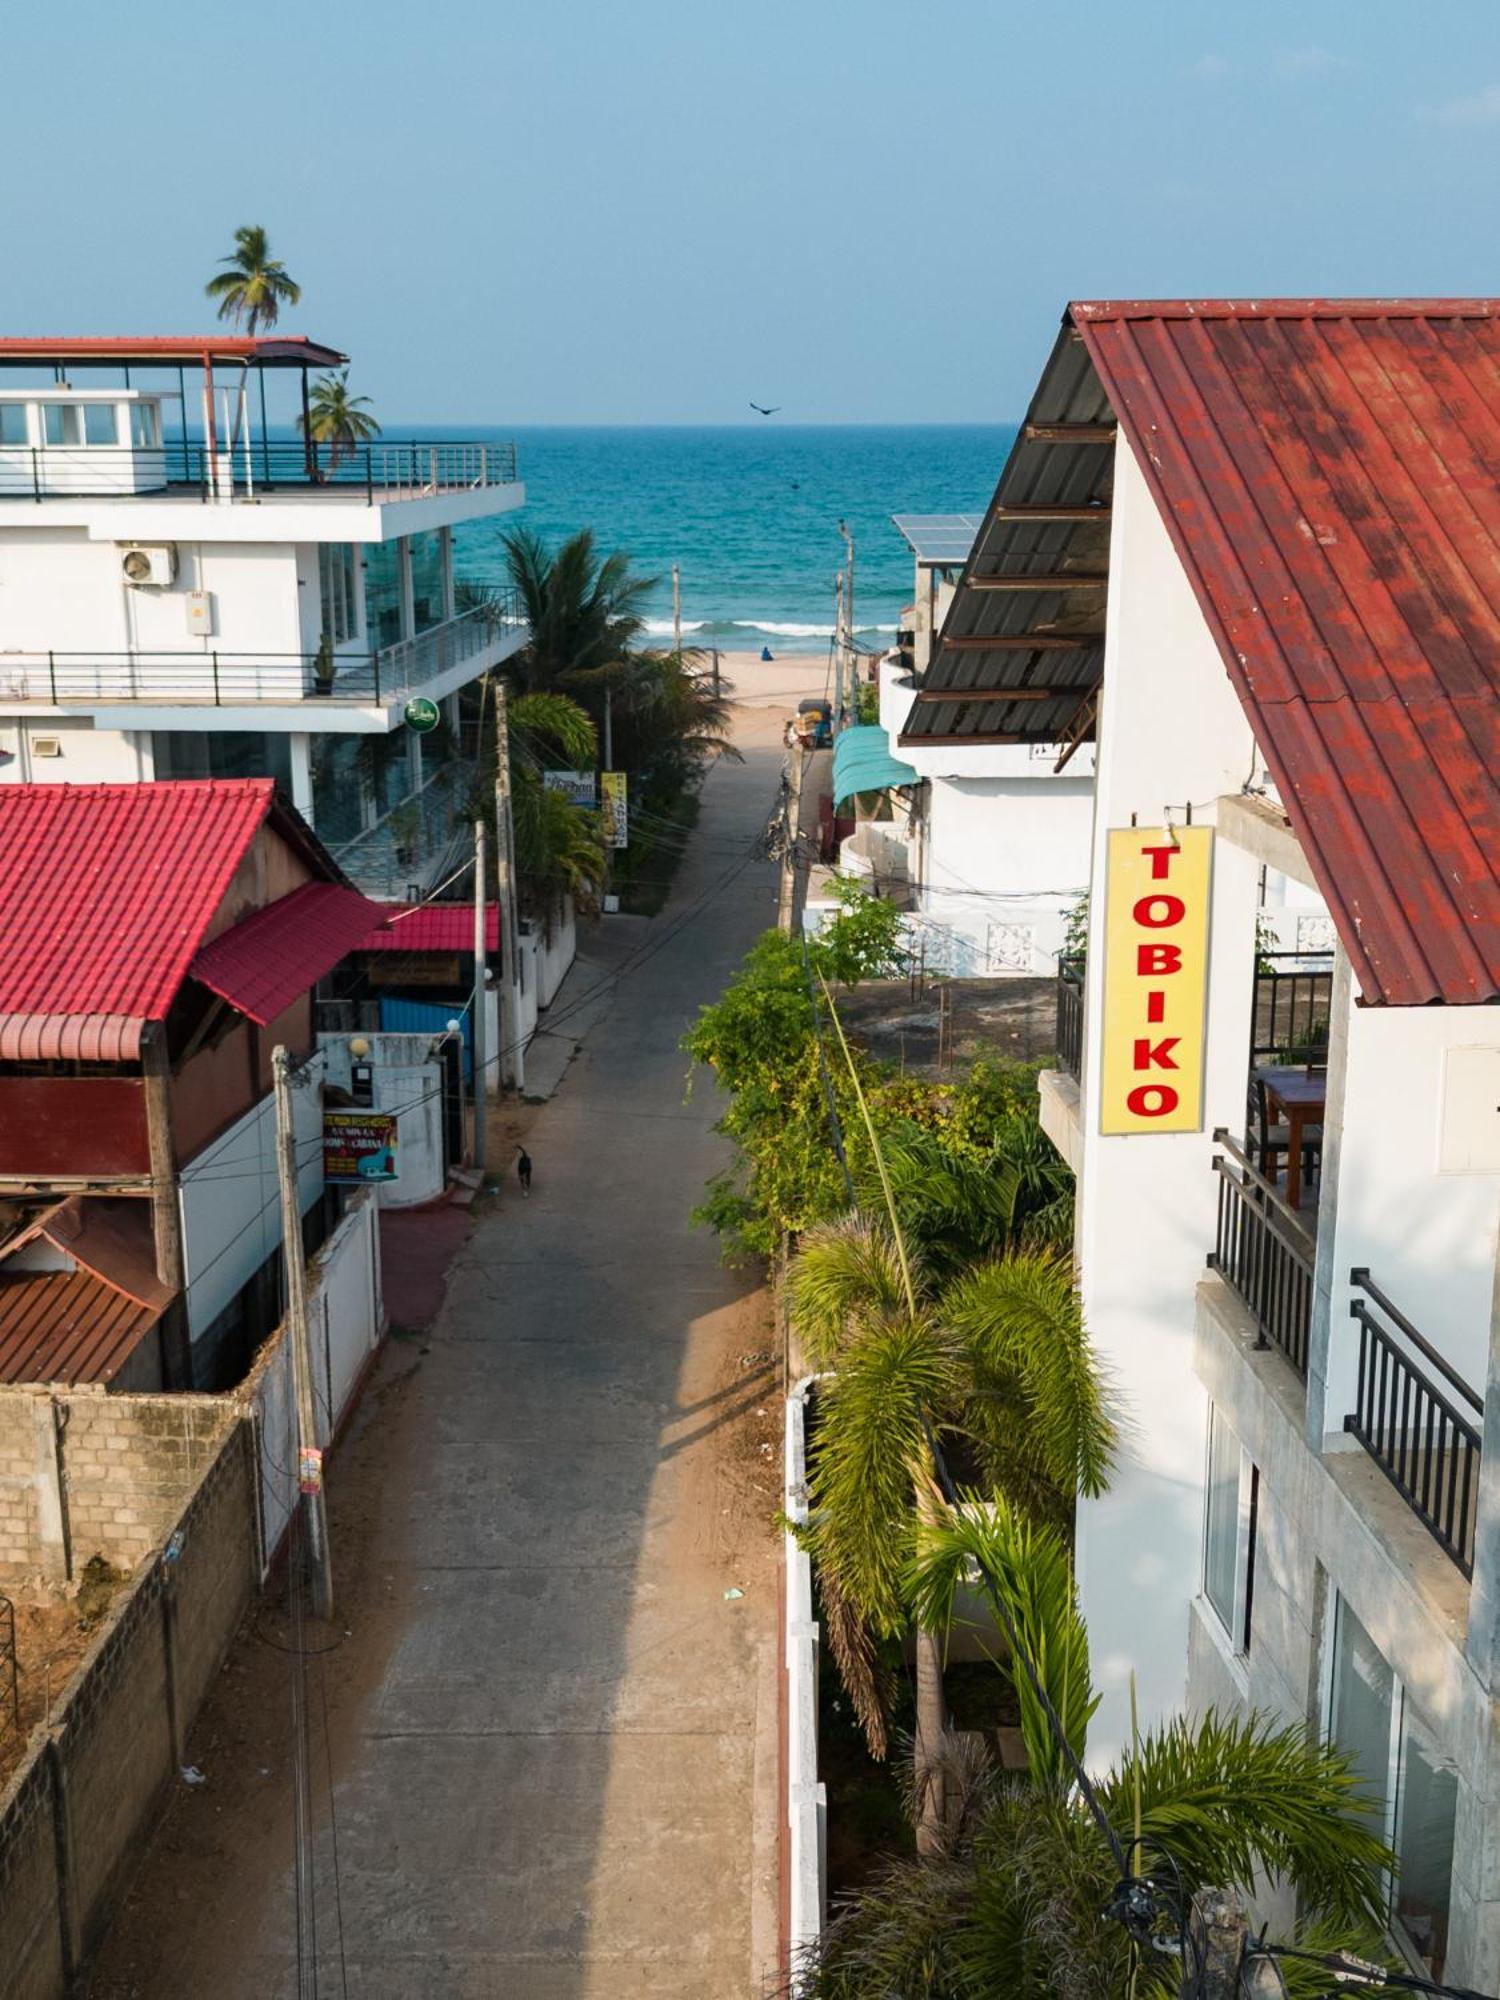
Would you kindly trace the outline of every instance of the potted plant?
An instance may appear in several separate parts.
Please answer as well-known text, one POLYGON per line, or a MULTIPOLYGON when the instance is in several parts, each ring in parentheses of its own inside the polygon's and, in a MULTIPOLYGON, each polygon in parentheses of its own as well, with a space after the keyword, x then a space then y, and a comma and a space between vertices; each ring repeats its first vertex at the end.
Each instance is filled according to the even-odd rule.
POLYGON ((407 800, 392 811, 390 820, 396 863, 402 867, 411 866, 416 860, 422 825, 421 809, 416 800, 407 800))
POLYGON ((331 636, 326 630, 321 635, 318 648, 313 661, 313 672, 317 691, 324 695, 331 693, 336 671, 336 664, 331 636))

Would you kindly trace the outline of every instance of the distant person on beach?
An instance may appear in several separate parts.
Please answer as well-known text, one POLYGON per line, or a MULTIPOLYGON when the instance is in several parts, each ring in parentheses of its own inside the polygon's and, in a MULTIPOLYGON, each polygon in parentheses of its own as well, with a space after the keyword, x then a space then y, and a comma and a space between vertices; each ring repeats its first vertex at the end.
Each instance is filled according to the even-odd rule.
POLYGON ((768 645, 763 645, 761 657, 762 662, 772 662, 773 656, 768 645))
POLYGON ((532 1160, 524 1148, 517 1148, 517 1173, 523 1195, 529 1196, 532 1177, 532 1160))

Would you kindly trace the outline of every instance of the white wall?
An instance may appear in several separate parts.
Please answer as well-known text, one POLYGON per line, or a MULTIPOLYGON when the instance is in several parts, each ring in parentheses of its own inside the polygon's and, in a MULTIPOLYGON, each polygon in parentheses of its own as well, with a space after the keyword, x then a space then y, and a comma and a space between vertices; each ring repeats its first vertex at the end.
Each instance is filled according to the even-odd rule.
MULTIPOLYGON (((0 715, 0 782, 128 783, 148 781, 154 774, 150 732, 95 728, 86 717, 54 714, 32 719, 0 715), (57 740, 61 749, 58 756, 35 756, 33 746, 36 738, 57 740)), ((0 684, 3 680, 3 664, 0 660, 0 684)))
POLYGON ((1207 1400, 1192 1363, 1196 1285, 1214 1240, 1217 1183, 1210 1167, 1213 1125, 1244 1126, 1258 868, 1249 856, 1220 839, 1214 853, 1203 1131, 1104 1137, 1098 1130, 1105 861, 1108 829, 1183 820, 1189 802, 1195 823, 1211 822, 1213 800, 1239 791, 1252 762, 1252 734, 1139 469, 1122 437, 1117 450, 1105 667, 1101 704, 1088 969, 1077 1248, 1086 1321, 1120 1397, 1126 1429, 1121 1463, 1107 1496, 1078 1506, 1078 1578, 1103 1705, 1090 1732, 1090 1759, 1103 1766, 1129 1738, 1129 1676, 1136 1670, 1143 1729, 1180 1709, 1186 1694, 1189 1605, 1198 1588, 1207 1400))
MULTIPOLYGON (((369 1059, 374 1069, 374 1109, 397 1112, 397 1180, 379 1184, 379 1202, 382 1207, 405 1207, 436 1199, 446 1186, 442 1121, 443 1065, 432 1054, 433 1038, 417 1034, 364 1034, 371 1047, 369 1059)), ((350 1078, 349 1036, 320 1034, 318 1039, 328 1082, 347 1090, 350 1078)))
POLYGON ((925 837, 921 845, 920 912, 969 941, 982 960, 981 972, 1052 973, 1068 913, 1088 884, 1093 816, 1093 781, 1088 778, 1054 777, 932 778, 927 785, 925 837))
MULTIPOLYGON (((180 1175, 180 1202, 187 1281, 187 1315, 191 1337, 198 1338, 281 1243, 274 1101, 270 1093, 217 1140, 200 1152, 180 1175)), ((292 1090, 300 1209, 306 1213, 323 1191, 321 1062, 314 1056, 306 1085, 292 1090)))
POLYGON ((571 897, 566 897, 553 921, 549 935, 544 932, 538 934, 537 978, 539 1007, 545 1009, 550 1006, 563 980, 574 961, 577 947, 575 910, 571 897))

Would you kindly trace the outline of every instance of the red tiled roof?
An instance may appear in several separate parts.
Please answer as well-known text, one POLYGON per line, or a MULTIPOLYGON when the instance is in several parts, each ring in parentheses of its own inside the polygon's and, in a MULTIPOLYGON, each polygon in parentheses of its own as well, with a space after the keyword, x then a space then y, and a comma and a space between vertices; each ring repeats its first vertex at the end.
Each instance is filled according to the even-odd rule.
MULTIPOLYGON (((451 903, 431 903, 419 905, 387 904, 379 906, 385 920, 381 926, 370 930, 352 949, 364 951, 473 952, 474 914, 473 904, 451 903)), ((499 952, 499 904, 490 903, 486 911, 486 953, 499 952)))
POLYGON ((1500 300, 1093 302, 1068 309, 1159 505, 1368 1001, 1408 1004, 1487 1001, 1500 994, 1500 325, 1500 300))
POLYGON ((189 972, 257 1024, 266 1025, 280 1014, 360 942, 380 915, 382 908, 353 889, 326 882, 312 882, 260 910, 211 941, 193 957, 189 972))

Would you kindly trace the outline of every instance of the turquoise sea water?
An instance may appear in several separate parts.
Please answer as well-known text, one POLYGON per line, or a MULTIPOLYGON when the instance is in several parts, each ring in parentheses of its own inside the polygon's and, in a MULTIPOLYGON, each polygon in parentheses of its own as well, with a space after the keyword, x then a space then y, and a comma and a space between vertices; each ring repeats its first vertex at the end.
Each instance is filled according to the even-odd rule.
POLYGON ((912 556, 890 523, 892 513, 983 512, 1015 435, 1014 426, 798 427, 772 419, 759 428, 528 428, 514 431, 528 500, 521 514, 457 531, 457 572, 474 580, 500 582, 505 576, 500 534, 522 520, 554 543, 581 526, 593 526, 603 549, 626 549, 640 569, 661 579, 650 606, 655 631, 670 633, 670 564, 680 564, 685 643, 815 653, 826 650, 834 619, 833 577, 844 556, 837 523, 844 518, 856 538, 856 620, 865 644, 875 646, 895 629, 898 612, 912 597, 912 556))

